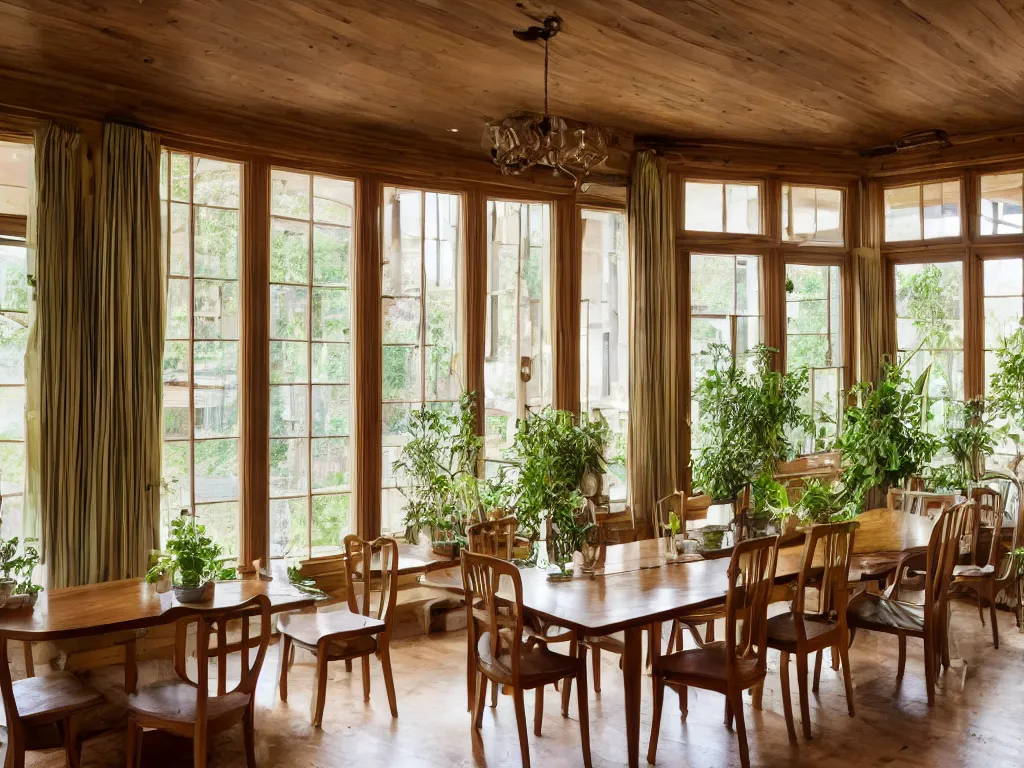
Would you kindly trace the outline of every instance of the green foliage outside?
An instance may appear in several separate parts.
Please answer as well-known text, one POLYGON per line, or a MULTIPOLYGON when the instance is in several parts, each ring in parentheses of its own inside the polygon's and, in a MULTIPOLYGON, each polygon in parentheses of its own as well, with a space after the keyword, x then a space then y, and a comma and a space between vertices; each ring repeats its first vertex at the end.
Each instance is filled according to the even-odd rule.
POLYGON ((1024 324, 1001 338, 995 353, 997 369, 989 378, 989 408, 993 416, 1005 422, 1005 434, 1014 442, 1017 458, 1015 463, 1019 463, 1021 454, 1021 445, 1024 440, 1024 324))
POLYGON ((778 351, 760 344, 751 351, 751 372, 742 369, 725 345, 713 344, 708 347, 710 366, 695 388, 693 396, 700 406, 693 470, 694 486, 716 499, 734 498, 749 481, 765 472, 773 473, 777 463, 793 456, 795 450, 788 437, 789 432, 796 429, 811 429, 810 416, 800 408, 800 401, 808 392, 807 372, 801 368, 784 374, 771 370, 771 360, 778 351))

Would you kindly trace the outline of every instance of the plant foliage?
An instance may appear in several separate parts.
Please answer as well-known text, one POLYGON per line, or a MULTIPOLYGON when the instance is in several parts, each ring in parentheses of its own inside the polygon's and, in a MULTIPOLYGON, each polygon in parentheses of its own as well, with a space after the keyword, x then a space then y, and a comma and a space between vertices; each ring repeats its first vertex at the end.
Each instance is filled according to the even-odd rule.
POLYGON ((772 474, 777 464, 793 456, 794 448, 787 436, 791 430, 813 430, 811 417, 800 409, 800 401, 808 392, 809 384, 806 369, 801 368, 784 374, 771 369, 772 360, 778 350, 759 344, 750 353, 751 371, 747 372, 733 357, 727 346, 713 343, 707 350, 711 363, 692 395, 699 403, 699 420, 697 434, 697 450, 693 462, 694 485, 717 500, 735 497, 745 484, 765 472, 772 474))
POLYGON ((805 524, 818 524, 843 521, 855 518, 859 512, 856 502, 847 498, 846 488, 840 483, 827 485, 818 480, 809 480, 804 487, 801 497, 794 506, 794 510, 801 522, 805 524))
POLYGON ((205 526, 198 523, 192 515, 180 515, 171 522, 171 534, 168 539, 166 550, 147 574, 147 581, 155 582, 166 572, 176 587, 195 588, 209 581, 231 579, 236 577, 236 569, 223 566, 224 556, 222 548, 207 534, 205 526))
POLYGON ((912 475, 921 474, 939 449, 939 439, 928 434, 925 428, 927 408, 924 392, 929 374, 928 369, 913 383, 906 370, 906 361, 900 365, 892 365, 887 359, 883 363, 878 384, 863 381, 851 388, 850 394, 853 401, 844 411, 843 428, 837 443, 845 464, 844 479, 848 498, 860 507, 868 490, 900 485, 912 475))
POLYGON ((989 385, 989 409, 994 417, 1005 420, 1006 424, 1006 434, 1014 441, 1019 456, 1024 433, 1024 324, 1001 338, 995 353, 997 368, 990 376, 989 385))
POLYGON ((930 490, 954 490, 965 491, 974 482, 979 481, 984 469, 984 459, 994 453, 1003 430, 996 423, 991 411, 987 411, 983 397, 957 402, 951 410, 941 440, 941 449, 953 459, 952 463, 929 468, 925 476, 930 490))

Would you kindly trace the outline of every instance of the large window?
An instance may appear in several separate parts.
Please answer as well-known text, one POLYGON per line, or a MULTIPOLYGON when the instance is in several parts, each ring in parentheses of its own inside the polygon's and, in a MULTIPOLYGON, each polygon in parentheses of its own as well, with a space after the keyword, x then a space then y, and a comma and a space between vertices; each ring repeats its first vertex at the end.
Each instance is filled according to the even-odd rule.
POLYGON ((757 234, 761 232, 760 200, 760 185, 755 183, 732 183, 701 181, 686 181, 684 185, 684 227, 688 230, 718 233, 747 234, 757 234))
POLYGON ((791 264, 786 265, 787 292, 786 307, 786 361, 788 370, 808 368, 809 390, 802 408, 813 418, 814 430, 812 434, 794 436, 799 451, 803 453, 830 449, 835 439, 840 419, 843 356, 841 344, 842 306, 841 267, 834 265, 791 264))
POLYGON ((549 204, 489 200, 487 205, 488 267, 488 291, 484 381, 485 449, 490 459, 500 459, 502 451, 511 444, 517 418, 551 404, 550 254, 551 242, 551 208, 549 204))
MULTIPOLYGON (((995 353, 1003 338, 1018 329, 1024 317, 1024 259, 1019 257, 987 260, 983 263, 985 382, 985 391, 988 395, 990 378, 998 369, 995 353)), ((1015 453, 1013 441, 1006 437, 997 451, 1006 458, 1014 457, 1015 453)))
POLYGON ((1019 234, 1024 231, 1024 172, 982 175, 980 181, 980 235, 990 235, 1019 234))
POLYGON ((928 391, 930 417, 927 430, 939 434, 946 422, 950 401, 964 399, 963 292, 963 271, 961 262, 895 265, 897 344, 900 360, 912 356, 907 367, 915 380, 930 367, 928 391))
POLYGON ((423 407, 452 408, 464 389, 457 365, 459 326, 458 282, 461 239, 460 199, 459 195, 388 187, 384 191, 384 258, 382 268, 382 451, 382 531, 397 532, 403 530, 404 500, 399 488, 404 479, 392 473, 392 466, 408 437, 409 412, 423 407))
POLYGON ((889 242, 923 240, 959 237, 961 232, 960 197, 960 180, 948 180, 891 187, 884 190, 885 241, 889 242))
POLYGON ((26 396, 24 359, 28 338, 29 287, 27 280, 27 256, 24 238, 33 155, 32 144, 0 142, 0 494, 3 498, 1 536, 5 538, 22 535, 25 464, 25 410, 26 396))
POLYGON ((271 557, 311 557, 341 552, 344 536, 352 530, 350 502, 352 456, 351 439, 351 371, 350 250, 354 203, 353 181, 273 169, 271 179, 270 320, 270 529, 271 557))
POLYGON ((626 216, 621 212, 583 209, 581 319, 580 365, 581 411, 586 414, 603 416, 608 422, 612 435, 608 458, 610 483, 607 492, 613 502, 627 498, 626 449, 628 436, 629 386, 629 276, 626 246, 627 241, 626 216))
MULTIPOLYGON (((709 363, 708 347, 714 343, 727 346, 736 360, 742 360, 762 339, 762 323, 760 293, 760 256, 751 255, 692 253, 690 257, 691 329, 691 392, 695 389, 709 363)), ((691 422, 695 429, 699 420, 698 403, 691 397, 691 422)))
POLYGON ((162 246, 166 257, 168 280, 166 335, 163 374, 164 447, 161 498, 163 536, 167 535, 170 518, 181 509, 192 510, 229 554, 239 552, 239 467, 238 434, 240 194, 241 165, 185 153, 163 152, 161 163, 162 246))

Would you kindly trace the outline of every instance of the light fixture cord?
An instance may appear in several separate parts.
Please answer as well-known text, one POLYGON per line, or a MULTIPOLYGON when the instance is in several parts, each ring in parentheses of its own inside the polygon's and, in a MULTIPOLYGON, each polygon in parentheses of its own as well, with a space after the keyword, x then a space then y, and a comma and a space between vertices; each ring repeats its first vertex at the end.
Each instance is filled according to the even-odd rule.
POLYGON ((548 86, 549 68, 549 37, 545 37, 544 78, 544 116, 549 118, 548 86))

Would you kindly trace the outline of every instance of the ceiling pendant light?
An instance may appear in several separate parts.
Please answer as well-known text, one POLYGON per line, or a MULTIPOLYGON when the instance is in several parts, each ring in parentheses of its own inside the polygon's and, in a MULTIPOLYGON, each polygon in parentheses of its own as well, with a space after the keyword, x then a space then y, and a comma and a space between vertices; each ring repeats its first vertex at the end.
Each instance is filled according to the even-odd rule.
POLYGON ((542 27, 532 26, 525 30, 513 30, 514 37, 526 41, 544 40, 544 113, 520 112, 487 123, 484 134, 484 146, 489 149, 492 159, 504 175, 518 175, 536 165, 551 168, 572 178, 576 188, 590 171, 608 159, 609 134, 604 128, 550 114, 548 99, 549 83, 549 48, 551 39, 561 30, 561 19, 555 15, 545 18, 542 27))

